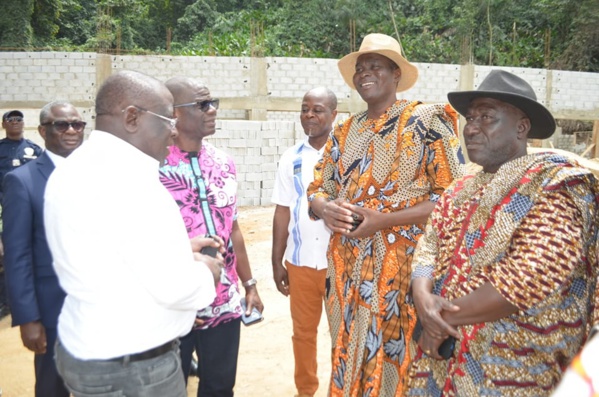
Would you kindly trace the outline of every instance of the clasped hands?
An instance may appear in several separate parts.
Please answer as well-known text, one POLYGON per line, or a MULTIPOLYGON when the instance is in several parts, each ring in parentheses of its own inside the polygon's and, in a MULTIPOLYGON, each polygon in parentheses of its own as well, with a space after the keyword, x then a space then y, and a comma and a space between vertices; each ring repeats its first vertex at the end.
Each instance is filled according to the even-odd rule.
MULTIPOLYGON (((444 317, 450 313, 459 311, 460 308, 446 299, 422 289, 415 293, 413 284, 413 297, 417 312, 418 318, 423 328, 421 335, 417 342, 421 349, 430 357, 439 360, 443 359, 438 353, 439 348, 445 339, 452 336, 459 340, 460 336, 458 330, 447 322, 444 317)), ((425 280, 417 278, 414 282, 425 280)))
POLYGON ((334 199, 336 200, 327 201, 321 212, 320 217, 324 221, 326 226, 333 232, 340 233, 350 238, 362 238, 370 236, 381 229, 376 220, 380 213, 377 211, 350 204, 342 199, 334 199))

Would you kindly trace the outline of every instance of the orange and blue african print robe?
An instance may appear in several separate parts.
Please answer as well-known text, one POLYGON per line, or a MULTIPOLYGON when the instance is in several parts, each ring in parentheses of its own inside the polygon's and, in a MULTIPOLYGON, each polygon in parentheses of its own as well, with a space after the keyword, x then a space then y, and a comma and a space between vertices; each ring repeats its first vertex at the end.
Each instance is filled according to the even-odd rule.
POLYGON ((429 219, 424 237, 420 240, 413 264, 412 278, 426 277, 433 280, 433 292, 450 300, 465 296, 488 282, 508 301, 520 311, 496 321, 458 326, 461 336, 450 360, 434 360, 423 354, 419 347, 414 346, 415 358, 410 373, 409 396, 548 396, 558 383, 563 372, 582 346, 595 319, 597 270, 596 244, 599 215, 598 204, 599 185, 591 172, 556 154, 544 153, 527 155, 504 164, 495 174, 481 172, 458 181, 445 192, 429 219))
MULTIPOLYGON (((410 278, 411 260, 418 239, 423 232, 424 225, 407 225, 382 229, 368 238, 350 239, 338 233, 332 234, 328 250, 328 265, 325 303, 331 332, 333 353, 329 396, 399 396, 403 394, 410 354, 406 347, 415 323, 415 317, 405 303, 410 278)), ((396 101, 378 120, 368 119, 366 112, 357 114, 335 128, 325 147, 323 158, 315 168, 315 179, 308 189, 309 202, 318 197, 333 199, 342 197, 353 204, 385 213, 400 211, 425 200, 436 201, 454 179, 462 176, 463 160, 456 131, 456 114, 448 105, 426 105, 404 101, 396 101)))

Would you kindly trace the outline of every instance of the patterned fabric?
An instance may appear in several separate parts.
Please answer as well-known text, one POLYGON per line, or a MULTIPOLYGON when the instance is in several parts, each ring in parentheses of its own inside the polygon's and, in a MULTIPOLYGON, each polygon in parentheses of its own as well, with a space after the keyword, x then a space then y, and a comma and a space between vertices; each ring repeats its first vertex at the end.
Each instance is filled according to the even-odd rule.
POLYGON ((435 293, 450 300, 467 295, 488 282, 508 301, 519 309, 517 313, 493 322, 460 326, 461 342, 457 344, 452 357, 448 361, 430 359, 414 344, 415 361, 410 371, 410 396, 548 396, 560 379, 563 371, 582 346, 596 316, 594 312, 597 270, 597 261, 595 249, 598 217, 597 204, 599 190, 597 182, 590 171, 581 168, 560 155, 543 153, 521 157, 505 164, 494 174, 481 172, 458 181, 446 191, 432 214, 423 239, 419 243, 413 264, 413 277, 428 277, 433 279, 435 293))
POLYGON ((569 397, 573 396, 582 397, 599 397, 599 356, 598 352, 599 348, 599 338, 595 337, 590 337, 583 349, 574 359, 565 373, 560 383, 551 396, 552 397, 569 397))
MULTIPOLYGON (((417 240, 423 232, 423 225, 406 225, 384 229, 367 238, 349 239, 338 233, 332 234, 327 255, 328 263, 326 303, 332 338, 333 354, 330 396, 402 396, 410 356, 406 348, 415 324, 414 312, 404 303, 410 278, 410 264, 417 240)), ((323 158, 315 168, 315 180, 308 189, 309 202, 320 196, 328 199, 345 198, 351 203, 385 213, 396 212, 426 200, 436 201, 453 179, 461 176, 463 160, 455 130, 456 115, 447 105, 421 105, 417 102, 398 101, 377 120, 368 119, 366 112, 355 115, 336 128, 326 145, 323 158)))
POLYGON ((200 235, 206 235, 208 231, 200 203, 197 179, 190 162, 190 156, 197 155, 201 171, 201 177, 205 182, 211 215, 218 235, 224 240, 227 250, 224 256, 225 264, 225 275, 216 287, 217 296, 213 303, 205 309, 198 311, 198 317, 206 320, 203 329, 215 326, 241 316, 240 294, 238 286, 237 261, 230 238, 234 222, 237 217, 236 198, 237 186, 235 165, 231 157, 207 142, 202 142, 202 150, 198 153, 184 152, 175 146, 169 147, 170 153, 166 160, 166 164, 160 169, 160 180, 174 198, 179 207, 190 238, 200 235))

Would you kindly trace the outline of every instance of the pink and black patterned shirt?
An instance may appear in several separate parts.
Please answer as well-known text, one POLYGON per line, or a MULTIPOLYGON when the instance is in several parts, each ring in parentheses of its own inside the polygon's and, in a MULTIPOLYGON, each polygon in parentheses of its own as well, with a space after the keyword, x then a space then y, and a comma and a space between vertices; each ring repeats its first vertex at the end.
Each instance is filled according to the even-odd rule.
POLYGON ((231 235, 233 224, 237 217, 236 199, 237 185, 235 164, 230 156, 209 143, 203 142, 199 153, 185 152, 175 146, 169 147, 170 153, 166 160, 165 165, 160 168, 160 180, 170 193, 178 205, 190 238, 200 235, 206 235, 210 233, 200 202, 200 189, 197 178, 191 163, 192 156, 197 156, 202 178, 206 187, 206 194, 215 231, 224 241, 227 248, 224 258, 225 262, 225 275, 216 287, 216 298, 211 305, 202 310, 198 311, 198 317, 206 321, 202 328, 213 327, 241 316, 240 294, 238 285, 237 262, 231 240, 231 235))

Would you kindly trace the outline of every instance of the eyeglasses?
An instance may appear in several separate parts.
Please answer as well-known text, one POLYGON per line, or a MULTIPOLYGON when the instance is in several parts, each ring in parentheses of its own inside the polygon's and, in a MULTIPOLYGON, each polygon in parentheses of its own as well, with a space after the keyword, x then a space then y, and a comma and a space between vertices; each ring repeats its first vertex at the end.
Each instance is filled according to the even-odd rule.
POLYGON ((40 125, 51 125, 57 132, 62 133, 66 132, 71 126, 75 132, 80 132, 86 127, 86 122, 80 121, 66 122, 68 121, 56 121, 43 123, 40 125))
MULTIPOLYGON (((169 123, 169 128, 173 131, 176 127, 177 119, 175 118, 169 118, 153 112, 141 107, 134 105, 129 105, 137 109, 142 112, 145 112, 149 114, 159 118, 169 123)), ((125 113, 126 108, 121 111, 125 113)))
POLYGON ((5 121, 10 122, 21 122, 23 121, 23 117, 17 116, 12 116, 14 117, 9 117, 5 119, 5 121))
POLYGON ((196 106, 200 111, 205 112, 209 111, 210 107, 214 107, 212 108, 217 109, 219 108, 219 99, 213 98, 213 99, 188 103, 176 105, 174 105, 174 108, 185 107, 196 106))

